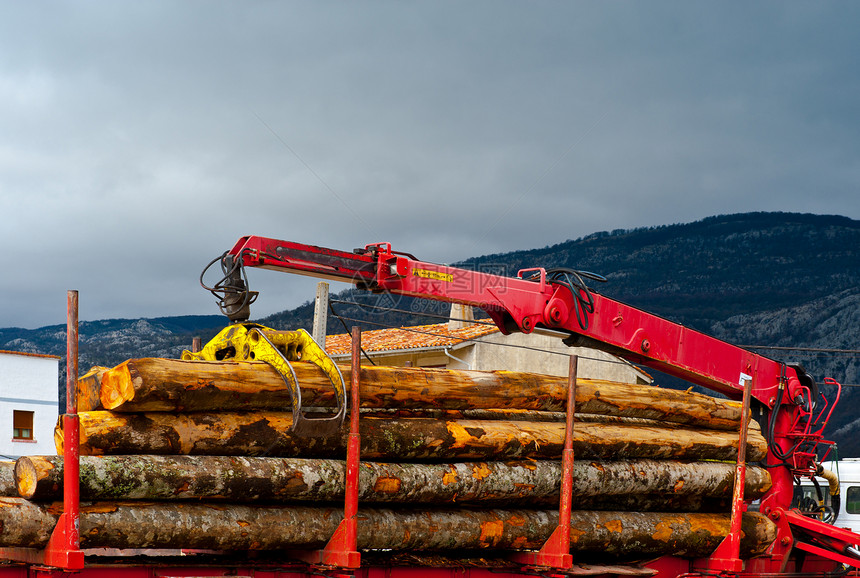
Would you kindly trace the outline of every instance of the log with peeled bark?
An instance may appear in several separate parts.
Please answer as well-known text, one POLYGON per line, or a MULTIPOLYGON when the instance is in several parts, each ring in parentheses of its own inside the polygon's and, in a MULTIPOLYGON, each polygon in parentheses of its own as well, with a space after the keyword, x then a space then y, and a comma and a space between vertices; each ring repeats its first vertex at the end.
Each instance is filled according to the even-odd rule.
MULTIPOLYGON (((278 457, 341 457, 345 455, 346 433, 327 437, 301 437, 290 434, 291 414, 282 412, 232 412, 176 414, 157 412, 142 414, 121 414, 103 411, 79 413, 81 455, 161 454, 273 456, 278 457)), ((361 457, 370 460, 500 460, 516 458, 555 459, 560 457, 564 442, 565 424, 552 422, 516 422, 473 420, 438 420, 422 418, 385 419, 368 417, 361 420, 361 457)), ((574 452, 579 459, 626 459, 735 460, 737 452, 737 433, 717 430, 683 429, 679 427, 652 427, 629 424, 579 423, 574 430, 574 452)), ((750 462, 764 459, 767 443, 759 432, 749 431, 747 458, 750 462)), ((55 429, 54 439, 58 454, 62 453, 63 437, 61 419, 55 429)))
MULTIPOLYGON (((273 368, 261 362, 186 361, 157 358, 130 359, 101 374, 100 383, 95 378, 79 382, 79 400, 89 400, 89 406, 79 405, 79 411, 103 409, 123 412, 255 410, 283 410, 290 407, 290 395, 281 378, 273 368)), ((366 407, 464 409, 506 409, 564 411, 567 398, 567 378, 506 371, 491 372, 375 366, 361 366, 361 406, 366 407)), ((694 393, 600 380, 579 379, 575 406, 578 412, 653 419, 707 428, 737 430, 742 404, 694 393)), ((316 366, 307 362, 294 362, 293 366, 301 389, 303 406, 334 407, 333 389, 326 375, 316 366)), ((340 367, 348 389, 351 378, 351 368, 340 367)))
MULTIPOLYGON (((184 503, 112 503, 82 505, 80 519, 81 548, 115 547, 120 544, 127 548, 181 548, 227 550, 257 550, 318 548, 325 544, 342 518, 342 509, 335 507, 217 505, 184 503)), ((363 550, 415 551, 481 549, 539 549, 555 529, 558 519, 557 511, 514 509, 450 509, 438 510, 410 509, 394 510, 365 508, 358 511, 358 547, 363 550)), ((592 552, 615 557, 673 555, 689 557, 709 556, 729 531, 729 514, 614 512, 573 511, 571 523, 571 551, 592 552)), ((2 546, 44 547, 59 514, 58 508, 45 508, 22 499, 0 498, 0 523, 3 527, 2 546)), ((762 553, 776 537, 775 525, 761 514, 746 512, 743 519, 742 555, 746 557, 762 553)))
MULTIPOLYGON (((84 500, 152 500, 199 499, 236 501, 331 501, 343 498, 345 485, 345 462, 341 460, 249 457, 124 455, 120 456, 82 456, 80 462, 80 493, 84 500)), ((360 502, 429 503, 433 504, 486 502, 501 503, 558 503, 562 464, 557 461, 522 461, 518 462, 481 462, 438 464, 409 464, 362 462, 359 471, 359 498, 360 502)), ((584 498, 654 494, 654 504, 660 504, 660 495, 728 498, 732 494, 735 466, 729 463, 639 460, 615 462, 574 461, 573 496, 584 498)), ((27 456, 18 459, 15 470, 18 493, 25 498, 45 501, 62 497, 63 458, 58 456, 27 456)), ((751 500, 761 497, 770 487, 770 476, 764 468, 748 466, 744 499, 751 500)))

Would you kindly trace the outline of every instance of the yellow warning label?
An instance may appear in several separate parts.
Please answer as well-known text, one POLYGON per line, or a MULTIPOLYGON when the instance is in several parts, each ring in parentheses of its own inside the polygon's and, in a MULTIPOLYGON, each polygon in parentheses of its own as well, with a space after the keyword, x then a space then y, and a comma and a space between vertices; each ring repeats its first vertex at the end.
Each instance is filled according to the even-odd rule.
POLYGON ((413 268, 412 273, 413 276, 436 280, 440 281, 451 282, 453 281, 453 276, 452 274, 429 270, 423 269, 413 268))

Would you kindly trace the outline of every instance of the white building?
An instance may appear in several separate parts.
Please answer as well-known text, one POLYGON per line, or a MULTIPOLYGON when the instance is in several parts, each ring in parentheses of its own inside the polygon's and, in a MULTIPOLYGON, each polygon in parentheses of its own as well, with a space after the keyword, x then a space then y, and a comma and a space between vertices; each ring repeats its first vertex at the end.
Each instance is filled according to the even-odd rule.
POLYGON ((25 353, 0 350, 0 459, 18 457, 24 455, 47 455, 56 454, 53 438, 53 432, 59 415, 58 387, 59 356, 25 353))
MULTIPOLYGON (((652 384, 652 377, 640 368, 611 354, 594 349, 565 346, 559 337, 537 334, 526 335, 519 333, 504 335, 488 319, 472 323, 471 308, 452 309, 452 320, 446 323, 420 326, 375 330, 362 332, 362 349, 380 365, 443 368, 449 369, 490 371, 499 370, 527 372, 566 377, 569 372, 569 355, 579 355, 577 374, 580 378, 598 379, 637 384, 652 384)), ((351 355, 351 336, 347 334, 327 336, 325 350, 336 362, 346 363, 351 355)))

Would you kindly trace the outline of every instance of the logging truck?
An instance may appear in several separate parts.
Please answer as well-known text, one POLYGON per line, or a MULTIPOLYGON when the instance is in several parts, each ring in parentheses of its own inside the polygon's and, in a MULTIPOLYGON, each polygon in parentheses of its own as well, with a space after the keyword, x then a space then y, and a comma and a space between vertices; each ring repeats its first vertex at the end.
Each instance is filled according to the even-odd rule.
MULTIPOLYGON (((172 370, 159 364, 149 381, 145 359, 77 380, 77 295, 69 296, 69 397, 55 437, 62 456, 62 477, 44 485, 63 491, 61 507, 15 502, 32 526, 8 524, 0 534, 19 532, 23 539, 44 532, 38 547, 0 546, 0 577, 25 576, 243 576, 282 578, 318 575, 374 577, 652 576, 671 578, 694 576, 829 576, 855 573, 860 566, 860 535, 841 527, 855 506, 851 483, 835 526, 833 502, 811 505, 803 482, 825 474, 831 445, 822 435, 842 386, 827 377, 823 390, 803 368, 773 360, 604 296, 591 286, 603 278, 581 270, 529 268, 507 277, 425 262, 380 242, 349 252, 249 235, 211 262, 201 275, 201 284, 215 294, 231 325, 200 352, 190 352, 176 363, 194 364, 193 378, 181 377, 171 392, 151 386, 172 370), (349 282, 359 289, 457 303, 482 309, 504 334, 546 332, 570 345, 593 347, 686 380, 730 398, 724 401, 688 392, 661 393, 673 409, 660 413, 645 388, 626 391, 607 384, 578 383, 575 357, 571 357, 569 378, 548 394, 518 390, 528 379, 505 382, 512 404, 497 396, 489 407, 463 409, 461 391, 478 390, 512 376, 459 376, 449 400, 440 374, 421 373, 426 385, 403 399, 403 376, 383 378, 384 368, 366 369, 360 365, 360 331, 354 327, 352 366, 337 368, 305 333, 276 331, 247 321, 256 295, 247 288, 250 266, 349 282), (247 471, 261 471, 273 464, 270 455, 290 455, 308 448, 337 462, 276 462, 291 469, 285 479, 342 479, 343 486, 328 497, 343 501, 318 507, 183 504, 172 510, 160 527, 143 525, 154 506, 88 503, 82 499, 96 456, 147 442, 153 455, 174 446, 186 453, 224 452, 220 439, 249 445, 262 462, 248 462, 247 471), (363 502, 371 495, 403 492, 408 477, 399 458, 415 458, 423 468, 439 469, 440 488, 464 480, 491 479, 495 467, 546 472, 527 484, 514 484, 526 501, 513 508, 514 495, 480 508, 452 493, 444 507, 431 504, 444 489, 396 511, 363 502), (241 386, 217 387, 218 378, 201 374, 220 366, 257 372, 237 381, 271 391, 259 376, 269 374, 289 412, 253 416, 210 412, 227 397, 250 399, 241 386), (113 402, 191 408, 190 414, 111 414, 104 407, 113 402), (649 497, 624 490, 624 479, 649 477, 671 501, 649 506, 649 497), (549 477, 557 509, 545 507, 531 492, 549 477), (718 484, 692 490, 688 482, 706 469, 724 476, 718 484), (603 493, 616 495, 582 495, 588 476, 599 477, 603 493), (218 262, 224 277, 212 286, 203 282, 207 269, 218 262), (80 413, 78 397, 92 402, 93 411, 80 413), (476 420, 476 410, 504 418, 476 420), (169 526, 186 524, 185 534, 172 534, 169 526), (81 385, 93 382, 101 387, 92 395, 81 385), (549 419, 532 415, 546 408, 555 412, 549 419), (324 466, 338 467, 341 474, 324 475, 324 466), (465 455, 481 461, 449 464, 465 455), (204 532, 220 520, 219 535, 204 532), (422 437, 414 438, 414 424, 422 424, 422 437), (131 425, 105 430, 107 422, 131 425), (698 411, 708 426, 693 422, 698 411), (313 471, 293 475, 310 463, 313 471), (629 432, 645 432, 633 442, 629 432), (626 503, 625 513, 610 509, 626 503)), ((98 463, 129 471, 132 457, 106 456, 98 463)), ((56 470, 58 457, 31 471, 56 470)), ((220 473, 226 466, 213 461, 202 467, 220 473)), ((432 484, 418 477, 409 493, 432 484)), ((184 492, 198 477, 172 491, 184 492)))

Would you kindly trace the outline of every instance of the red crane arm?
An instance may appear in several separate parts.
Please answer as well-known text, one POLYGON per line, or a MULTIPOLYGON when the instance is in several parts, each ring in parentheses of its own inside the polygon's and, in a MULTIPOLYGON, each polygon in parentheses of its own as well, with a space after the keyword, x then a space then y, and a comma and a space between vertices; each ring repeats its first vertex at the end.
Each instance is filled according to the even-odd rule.
POLYGON ((745 380, 752 380, 752 396, 770 408, 774 405, 781 383, 787 388, 788 399, 809 401, 810 394, 802 384, 794 368, 594 292, 587 296, 593 302, 592 313, 583 312, 580 291, 548 281, 544 269, 523 270, 515 277, 507 277, 420 261, 410 255, 393 251, 388 243, 373 244, 353 253, 254 236, 241 238, 228 253, 244 265, 284 271, 353 283, 369 290, 476 306, 487 312, 503 333, 518 331, 530 333, 536 329, 554 330, 574 344, 583 344, 608 351, 621 357, 684 379, 734 398, 742 396, 745 380))

